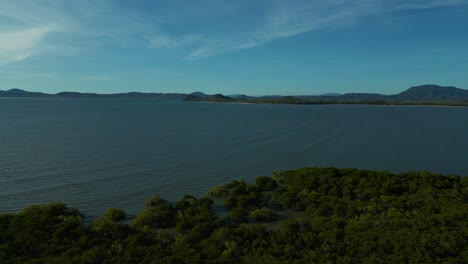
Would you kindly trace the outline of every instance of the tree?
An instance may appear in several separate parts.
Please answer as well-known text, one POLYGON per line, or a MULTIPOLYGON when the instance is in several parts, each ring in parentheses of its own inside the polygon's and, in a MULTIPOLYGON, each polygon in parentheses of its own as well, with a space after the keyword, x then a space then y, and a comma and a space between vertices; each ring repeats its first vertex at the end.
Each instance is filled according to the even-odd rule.
POLYGON ((247 222, 247 218, 249 214, 248 210, 244 208, 237 207, 232 209, 231 210, 229 213, 227 218, 230 223, 235 226, 240 224, 243 223, 247 222))
POLYGON ((115 208, 109 208, 106 213, 94 221, 90 225, 90 230, 99 234, 99 235, 108 239, 123 239, 128 235, 130 230, 128 226, 120 222, 126 218, 126 214, 123 210, 115 208))
POLYGON ((146 201, 147 208, 133 219, 131 223, 132 227, 137 228, 149 227, 150 228, 160 228, 171 227, 175 225, 176 216, 177 212, 173 205, 172 205, 164 199, 156 195, 154 195, 146 201))
POLYGON ((275 211, 272 210, 266 207, 263 207, 259 209, 256 209, 249 215, 257 221, 262 222, 271 222, 277 220, 278 216, 275 211))
POLYGON ((263 191, 270 191, 276 189, 277 185, 277 182, 271 178, 270 177, 262 176, 261 176, 256 178, 256 183, 259 188, 263 191))

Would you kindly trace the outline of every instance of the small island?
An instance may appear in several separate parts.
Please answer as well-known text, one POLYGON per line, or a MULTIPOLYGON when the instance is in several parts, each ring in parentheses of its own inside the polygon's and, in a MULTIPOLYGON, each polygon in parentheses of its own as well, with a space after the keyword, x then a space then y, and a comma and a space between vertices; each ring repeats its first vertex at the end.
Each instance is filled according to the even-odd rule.
POLYGON ((393 173, 355 169, 319 168, 302 168, 295 170, 276 172, 270 177, 261 176, 253 183, 237 180, 211 189, 205 197, 184 196, 177 202, 171 203, 155 194, 146 201, 146 208, 131 220, 122 209, 112 208, 87 226, 82 213, 61 203, 29 206, 17 214, 0 214, 0 258, 3 263, 232 263, 446 263, 468 263, 468 236, 466 222, 468 218, 468 177, 438 175, 426 172, 393 173), (228 212, 227 217, 219 217, 213 209, 214 200, 221 200, 228 212))

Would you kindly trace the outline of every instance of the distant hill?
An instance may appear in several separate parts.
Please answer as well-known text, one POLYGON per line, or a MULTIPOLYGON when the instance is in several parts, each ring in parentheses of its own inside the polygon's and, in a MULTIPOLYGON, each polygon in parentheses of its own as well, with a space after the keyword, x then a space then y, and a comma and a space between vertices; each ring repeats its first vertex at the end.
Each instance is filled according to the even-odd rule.
POLYGON ((411 102, 425 102, 448 101, 468 101, 468 90, 466 90, 450 86, 449 87, 434 85, 422 85, 412 87, 400 93, 393 95, 385 95, 373 93, 348 93, 340 95, 341 94, 327 94, 316 96, 300 96, 296 97, 306 100, 334 100, 357 101, 388 101, 411 102))
POLYGON ((50 95, 45 93, 37 92, 30 92, 15 88, 5 91, 0 90, 0 97, 48 97, 52 95, 50 95))
POLYGON ((289 96, 284 96, 279 98, 265 99, 261 100, 262 103, 282 104, 311 104, 315 102, 309 100, 305 100, 300 98, 289 96))
POLYGON ((387 96, 381 94, 369 93, 348 93, 338 96, 334 96, 334 98, 352 100, 382 100, 387 98, 387 96))
POLYGON ((247 95, 243 94, 231 94, 227 95, 228 97, 235 98, 243 98, 248 97, 247 95))
POLYGON ((70 92, 61 92, 54 95, 52 97, 65 98, 145 98, 168 99, 181 99, 185 98, 186 94, 168 93, 169 94, 161 93, 149 93, 131 92, 127 93, 107 94, 86 93, 70 92))
POLYGON ((93 98, 102 97, 98 94, 94 93, 87 93, 69 92, 61 92, 54 95, 53 95, 54 97, 65 98, 93 98))
POLYGON ((285 96, 273 95, 259 96, 255 97, 242 94, 236 94, 231 96, 227 96, 220 94, 210 95, 200 92, 195 92, 190 94, 178 93, 146 93, 136 92, 107 94, 68 92, 62 92, 55 94, 50 94, 38 92, 31 92, 15 88, 5 91, 0 90, 0 97, 33 97, 56 98, 144 98, 167 99, 173 99, 187 101, 231 102, 270 103, 302 104, 333 103, 393 104, 413 104, 417 103, 426 104, 447 104, 468 105, 468 90, 461 89, 451 86, 441 86, 430 84, 427 85, 415 86, 395 95, 386 95, 371 93, 328 94, 313 96, 285 96))
POLYGON ((466 90, 450 86, 426 85, 419 86, 414 86, 403 92, 389 97, 394 100, 411 101, 463 101, 468 100, 468 90, 466 90))
POLYGON ((131 92, 127 93, 105 94, 90 93, 68 92, 60 92, 56 94, 51 94, 36 92, 31 92, 15 88, 5 91, 0 90, 0 97, 34 97, 57 98, 145 98, 168 99, 181 99, 185 98, 188 94, 176 93, 149 93, 131 92))
POLYGON ((202 97, 202 98, 210 96, 202 92, 196 91, 198 92, 194 92, 189 95, 192 95, 198 97, 202 97))
MULTIPOLYGON (((188 96, 183 101, 233 101, 238 102, 261 103, 294 104, 383 104, 433 104, 456 105, 468 105, 468 90, 466 90, 450 86, 447 87, 435 85, 423 85, 412 87, 403 92, 393 95, 385 95, 373 93, 357 93, 335 94, 327 94, 315 96, 267 96, 255 97, 243 95, 238 97, 217 98, 209 97, 196 97, 188 96)), ((219 97, 222 95, 216 95, 219 97)))
POLYGON ((230 97, 222 95, 222 94, 209 95, 205 95, 204 97, 194 95, 194 93, 188 95, 182 100, 185 101, 194 101, 213 102, 227 102, 234 101, 234 99, 230 97))
POLYGON ((468 100, 468 90, 466 90, 450 86, 444 86, 432 85, 428 85, 414 86, 400 93, 393 95, 386 95, 367 93, 350 93, 339 96, 334 97, 334 98, 350 100, 375 100, 398 101, 428 102, 431 101, 464 101, 468 100))

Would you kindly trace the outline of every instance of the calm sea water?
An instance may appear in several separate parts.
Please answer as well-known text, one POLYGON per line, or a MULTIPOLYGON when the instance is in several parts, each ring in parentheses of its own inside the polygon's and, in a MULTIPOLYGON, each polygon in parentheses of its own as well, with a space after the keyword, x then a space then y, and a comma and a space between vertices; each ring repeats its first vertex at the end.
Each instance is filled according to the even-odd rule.
POLYGON ((158 194, 173 202, 186 194, 202 195, 212 186, 243 178, 250 181, 261 175, 270 175, 274 171, 310 166, 328 166, 361 168, 392 171, 423 170, 447 174, 468 175, 468 108, 456 107, 327 105, 319 106, 219 104, 215 103, 189 103, 173 101, 117 99, 0 99, 0 212, 15 212, 30 204, 63 201, 89 215, 99 215, 109 207, 119 207, 130 213, 135 213, 143 209, 145 199, 154 194, 158 194))

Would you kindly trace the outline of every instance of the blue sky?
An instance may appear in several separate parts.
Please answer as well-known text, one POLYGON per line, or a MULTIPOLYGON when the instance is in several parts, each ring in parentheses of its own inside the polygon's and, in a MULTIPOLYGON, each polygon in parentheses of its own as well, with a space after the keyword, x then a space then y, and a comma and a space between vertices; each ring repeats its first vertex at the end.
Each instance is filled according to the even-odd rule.
POLYGON ((468 0, 335 0, 319 1, 203 0, 169 1, 147 0, 0 0, 0 91, 16 87, 32 91, 50 92, 71 91, 108 93, 133 91, 152 92, 171 92, 242 93, 251 95, 272 94, 317 94, 333 92, 371 92, 388 94, 397 93, 413 85, 428 84, 451 85, 468 89, 468 0))

